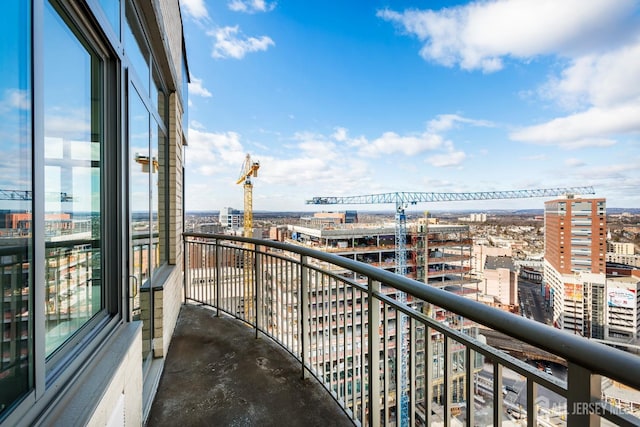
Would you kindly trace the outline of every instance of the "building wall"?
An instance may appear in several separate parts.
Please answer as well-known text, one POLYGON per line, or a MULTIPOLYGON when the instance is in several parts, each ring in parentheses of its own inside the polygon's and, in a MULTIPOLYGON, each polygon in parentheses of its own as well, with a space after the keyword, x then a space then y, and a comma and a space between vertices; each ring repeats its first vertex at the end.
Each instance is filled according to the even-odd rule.
POLYGON ((482 245, 473 245, 472 264, 472 271, 478 274, 483 272, 486 261, 487 256, 506 256, 510 257, 513 255, 511 247, 498 247, 482 245))
POLYGON ((106 392, 88 421, 87 426, 99 426, 112 425, 118 420, 123 419, 122 425, 141 425, 143 421, 142 416, 142 401, 138 396, 142 396, 143 382, 142 373, 140 367, 141 337, 139 337, 127 348, 127 352, 111 377, 106 392))
POLYGON ((517 292, 517 277, 515 272, 505 268, 500 268, 496 269, 485 269, 484 273, 484 277, 486 281, 486 294, 496 297, 500 303, 507 305, 518 305, 517 292))
POLYGON ((219 220, 222 226, 226 228, 230 228, 235 229, 243 227, 243 216, 240 211, 230 207, 225 207, 220 210, 219 216, 219 220))
POLYGON ((589 271, 595 273, 605 273, 606 231, 606 216, 605 199, 594 199, 566 198, 545 202, 545 259, 560 273, 571 273, 575 271, 589 271))
POLYGON ((640 267, 640 255, 626 255, 611 253, 606 253, 606 262, 612 262, 616 263, 629 265, 635 267, 640 267))
MULTIPOLYGON (((469 276, 469 260, 471 256, 471 242, 468 225, 438 225, 433 223, 410 224, 407 239, 407 277, 420 280, 433 286, 446 287, 453 283, 458 291, 466 284, 475 283, 469 276)), ((342 355, 340 360, 334 359, 334 363, 344 363, 344 346, 348 341, 344 326, 362 323, 362 316, 366 316, 368 305, 364 295, 345 295, 344 288, 339 289, 338 283, 331 280, 329 284, 310 284, 311 326, 313 332, 310 340, 311 364, 317 364, 318 371, 327 375, 331 372, 323 362, 322 350, 335 352, 342 355)), ((395 271, 395 228, 384 225, 366 225, 336 224, 336 228, 287 226, 296 237, 295 243, 303 244, 391 271, 395 271)), ((461 322, 458 317, 439 308, 430 307, 417 299, 409 299, 407 304, 426 313, 439 321, 448 321, 449 326, 474 336, 477 332, 477 327, 461 322)), ((381 309, 381 319, 389 315, 387 336, 390 341, 387 350, 391 351, 402 343, 396 332, 395 315, 385 314, 381 309)), ((434 350, 435 372, 439 372, 443 364, 443 342, 441 334, 433 332, 432 341, 434 350)), ((438 401, 443 395, 442 377, 432 378, 434 396, 438 401)), ((455 386, 460 390, 457 401, 464 400, 463 374, 454 379, 455 386)), ((424 364, 416 367, 418 381, 424 381, 424 364)), ((424 359, 424 349, 418 344, 416 360, 424 359)), ((397 291, 383 286, 382 292, 397 297, 397 291)), ((360 346, 359 326, 352 345, 360 346)), ((359 383, 360 377, 356 367, 355 379, 359 383)), ((343 387, 337 387, 336 393, 343 394, 343 387)), ((462 349, 454 349, 452 353, 462 354, 462 349)), ((364 283, 363 278, 353 277, 357 281, 364 283)), ((419 402, 426 396, 417 396, 419 402)), ((359 361, 350 362, 357 367, 359 361)), ((345 352, 350 355, 350 348, 345 352)))
POLYGON ((628 242, 616 242, 608 241, 607 244, 607 252, 611 252, 617 255, 635 255, 635 244, 628 242))
POLYGON ((605 199, 586 199, 569 197, 545 202, 545 251, 544 280, 552 291, 553 319, 555 326, 573 333, 591 336, 593 316, 598 316, 601 303, 602 293, 599 289, 604 286, 606 267, 605 261, 606 245, 606 206, 605 199))
POLYGON ((608 277, 606 288, 606 316, 607 320, 605 330, 606 338, 611 341, 615 341, 634 344, 638 344, 640 340, 640 278, 631 276, 632 277, 608 277))

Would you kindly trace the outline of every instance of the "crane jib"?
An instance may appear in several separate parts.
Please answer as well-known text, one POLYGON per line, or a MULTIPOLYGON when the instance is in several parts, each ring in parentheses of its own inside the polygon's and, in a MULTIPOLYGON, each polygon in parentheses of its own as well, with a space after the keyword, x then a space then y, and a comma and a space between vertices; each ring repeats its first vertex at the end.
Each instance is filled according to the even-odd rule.
POLYGON ((419 202, 434 202, 459 201, 510 199, 572 195, 595 194, 594 188, 590 186, 583 186, 581 187, 567 187, 540 189, 512 190, 500 191, 474 192, 400 192, 386 193, 352 196, 318 196, 306 201, 307 204, 361 204, 408 203, 415 204, 419 202))

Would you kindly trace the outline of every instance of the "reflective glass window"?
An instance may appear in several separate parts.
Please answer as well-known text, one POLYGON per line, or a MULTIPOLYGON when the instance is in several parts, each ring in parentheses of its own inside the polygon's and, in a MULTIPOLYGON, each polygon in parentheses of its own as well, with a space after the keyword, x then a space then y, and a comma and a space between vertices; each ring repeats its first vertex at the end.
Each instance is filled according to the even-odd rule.
MULTIPOLYGON (((182 102, 184 106, 188 106, 188 84, 189 78, 188 71, 185 58, 183 56, 182 65, 182 89, 181 93, 182 97, 182 102)), ((189 109, 185 107, 185 111, 183 113, 182 127, 183 133, 185 138, 188 139, 188 135, 189 117, 188 113, 189 109)))
POLYGON ((30 2, 19 0, 10 0, 2 2, 3 23, 0 27, 0 137, 0 314, 0 418, 23 395, 33 386, 33 328, 32 291, 33 287, 32 192, 32 135, 30 131, 32 119, 32 89, 30 83, 31 68, 30 55, 31 35, 30 2))
POLYGON ((152 321, 149 316, 152 311, 152 275, 157 265, 159 244, 158 235, 157 208, 154 200, 156 191, 152 186, 158 175, 159 163, 156 150, 151 142, 155 137, 155 129, 151 125, 151 116, 140 95, 131 83, 129 93, 129 163, 130 245, 130 264, 129 268, 133 283, 130 297, 131 319, 143 321, 142 354, 143 361, 148 361, 152 351, 152 321))
POLYGON ((135 13, 132 6, 128 5, 126 11, 126 24, 124 30, 125 53, 132 68, 142 85, 142 95, 146 98, 150 95, 150 76, 149 53, 141 33, 135 13))
POLYGON ((162 129, 158 124, 154 122, 152 137, 152 150, 158 163, 158 168, 152 177, 152 190, 154 193, 152 204, 154 212, 154 235, 157 242, 158 249, 156 250, 155 267, 159 266, 168 261, 168 255, 167 251, 168 245, 168 213, 166 203, 168 195, 167 187, 168 181, 166 158, 167 141, 166 136, 162 129))
POLYGON ((106 16, 113 28, 115 33, 118 35, 120 34, 120 6, 121 4, 119 0, 99 0, 100 5, 106 16))
POLYGON ((50 356, 81 329, 103 307, 102 278, 102 245, 101 227, 103 212, 101 203, 103 118, 102 61, 85 40, 47 3, 44 10, 43 67, 44 155, 44 218, 46 275, 45 280, 45 353, 50 356))

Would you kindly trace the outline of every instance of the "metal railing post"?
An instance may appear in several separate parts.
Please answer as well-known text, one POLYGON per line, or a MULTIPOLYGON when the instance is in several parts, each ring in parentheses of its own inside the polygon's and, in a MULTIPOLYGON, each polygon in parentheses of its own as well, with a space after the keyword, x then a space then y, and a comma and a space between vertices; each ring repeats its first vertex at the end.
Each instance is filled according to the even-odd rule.
POLYGON ((503 387, 503 367, 497 360, 493 360, 493 418, 494 422, 502 419, 502 415, 504 412, 504 407, 502 391, 503 387))
POLYGON ((464 398, 465 400, 467 425, 475 425, 474 418, 475 417, 474 394, 473 386, 474 380, 474 370, 475 366, 474 359, 474 353, 470 347, 466 346, 464 350, 464 365, 465 369, 464 398))
POLYGON ((306 371, 305 366, 307 354, 309 354, 310 346, 309 340, 307 338, 309 335, 309 294, 309 271, 307 267, 307 256, 301 256, 300 271, 300 294, 299 301, 302 301, 299 305, 299 334, 301 345, 301 356, 302 379, 306 379, 306 371))
POLYGON ((216 239, 214 243, 216 262, 216 280, 215 278, 216 294, 215 298, 216 300, 216 316, 219 317, 220 315, 220 295, 221 289, 220 291, 221 263, 221 250, 219 245, 219 241, 216 239))
MULTIPOLYGON (((380 339, 378 329, 379 329, 381 305, 380 301, 374 294, 380 292, 380 282, 368 278, 368 301, 367 305, 368 309, 368 374, 369 378, 368 399, 368 426, 380 426, 380 359, 380 339)), ((396 407, 399 403, 398 394, 396 390, 396 407)))
POLYGON ((437 373, 434 374, 435 367, 433 361, 434 350, 431 338, 432 334, 432 329, 425 324, 424 352, 425 358, 424 366, 425 402, 425 425, 430 426, 432 422, 431 408, 434 402, 432 379, 437 377, 437 373))
POLYGON ((526 389, 527 393, 527 400, 526 404, 527 412, 527 425, 536 426, 538 425, 538 405, 536 401, 538 394, 538 384, 531 380, 532 379, 527 379, 526 389))
POLYGON ((262 291, 262 281, 261 266, 262 264, 260 255, 262 246, 254 245, 254 273, 253 275, 254 281, 255 309, 254 307, 255 329, 255 335, 257 339, 258 337, 259 327, 260 308, 262 300, 260 296, 262 291))
POLYGON ((183 261, 183 295, 184 303, 186 303, 188 295, 188 288, 187 283, 189 283, 191 274, 191 269, 186 267, 189 266, 190 255, 189 246, 189 242, 185 239, 183 239, 184 251, 184 255, 185 259, 183 261))
POLYGON ((567 384, 567 427, 576 427, 581 426, 600 427, 600 414, 596 413, 595 406, 592 402, 601 398, 601 375, 592 375, 590 370, 582 366, 573 363, 568 361, 567 384))

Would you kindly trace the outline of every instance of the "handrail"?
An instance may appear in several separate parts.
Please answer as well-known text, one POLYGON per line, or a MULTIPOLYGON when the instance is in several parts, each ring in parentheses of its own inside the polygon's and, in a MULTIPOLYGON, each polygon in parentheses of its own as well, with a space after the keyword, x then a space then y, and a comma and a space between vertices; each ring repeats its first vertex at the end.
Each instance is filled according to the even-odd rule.
POLYGON ((466 423, 473 425, 475 416, 474 403, 479 387, 481 396, 491 395, 493 422, 502 418, 502 411, 517 411, 531 425, 537 425, 539 416, 566 415, 568 426, 584 425, 593 414, 620 425, 640 425, 637 399, 619 401, 622 406, 612 406, 613 399, 618 402, 612 380, 640 392, 639 378, 627 374, 640 371, 640 358, 425 284, 351 259, 296 245, 266 240, 207 233, 184 233, 185 253, 185 300, 208 305, 247 323, 279 344, 301 362, 303 377, 310 374, 323 385, 356 424, 379 425, 381 421, 413 424, 419 418, 428 425, 434 413, 450 426, 448 413, 466 405, 466 423), (553 377, 495 347, 485 344, 478 334, 483 326, 499 332, 565 360, 568 366, 566 380, 553 377), (526 412, 501 396, 503 367, 523 376, 525 384, 525 400, 526 412), (561 399, 538 404, 538 385, 567 400, 564 408, 561 399), (417 306, 400 302, 397 298, 398 292, 404 292, 417 306), (399 369, 406 369, 408 364, 411 377, 404 385, 399 369), (479 375, 492 375, 494 379, 489 390, 479 375), (410 322, 399 330, 398 318, 402 312, 410 322), (380 378, 366 367, 380 365, 380 378), (432 307, 437 310, 433 313, 422 312, 432 307))
POLYGON ((493 308, 467 298, 433 287, 428 287, 421 283, 363 263, 335 255, 295 245, 246 237, 200 233, 184 233, 184 237, 189 237, 236 241, 275 248, 311 257, 340 266, 394 287, 406 293, 460 315, 477 323, 508 335, 547 351, 587 368, 593 372, 624 383, 636 389, 640 389, 640 375, 628 376, 632 372, 640 372, 640 357, 607 346, 560 330, 520 316, 493 308))

